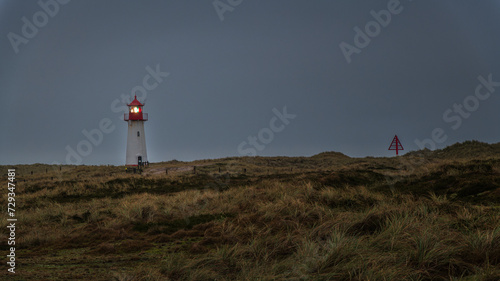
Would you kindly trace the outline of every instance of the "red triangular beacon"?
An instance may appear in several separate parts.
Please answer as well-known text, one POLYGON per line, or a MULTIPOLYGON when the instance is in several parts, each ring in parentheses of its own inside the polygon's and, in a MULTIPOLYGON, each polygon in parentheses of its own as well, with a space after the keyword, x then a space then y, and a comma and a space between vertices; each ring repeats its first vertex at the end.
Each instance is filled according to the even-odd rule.
POLYGON ((397 135, 396 134, 388 150, 396 150, 396 155, 400 154, 399 153, 399 150, 404 150, 404 149, 400 141, 399 140, 397 135))

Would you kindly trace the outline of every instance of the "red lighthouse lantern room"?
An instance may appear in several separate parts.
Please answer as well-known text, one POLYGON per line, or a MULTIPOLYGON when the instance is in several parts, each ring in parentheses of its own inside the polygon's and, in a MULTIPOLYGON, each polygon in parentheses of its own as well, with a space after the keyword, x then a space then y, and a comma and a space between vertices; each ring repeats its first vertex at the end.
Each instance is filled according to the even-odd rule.
POLYGON ((147 114, 143 113, 143 109, 141 108, 145 105, 143 104, 137 100, 136 96, 135 96, 133 101, 129 104, 128 103, 129 108, 129 112, 124 116, 124 120, 127 121, 146 121, 149 119, 148 118, 147 114))

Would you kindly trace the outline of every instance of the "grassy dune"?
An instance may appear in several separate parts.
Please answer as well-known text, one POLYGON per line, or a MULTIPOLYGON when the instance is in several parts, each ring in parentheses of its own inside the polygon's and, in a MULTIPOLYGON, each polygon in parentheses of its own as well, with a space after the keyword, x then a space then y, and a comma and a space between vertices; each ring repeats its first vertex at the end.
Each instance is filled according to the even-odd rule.
MULTIPOLYGON (((73 166, 17 165, 18 179, 16 192, 18 222, 16 275, 0 274, 2 280, 500 280, 500 146, 467 141, 435 152, 423 151, 396 158, 350 158, 339 153, 329 152, 310 157, 262 157, 203 160, 188 163, 175 161, 153 164, 141 175, 123 173, 123 167, 103 166, 73 166)), ((0 228, 6 229, 6 196, 2 196, 0 204, 0 228)), ((6 241, 8 235, 2 230, 0 241, 6 241)), ((8 249, 5 242, 0 245, 3 253, 8 249)))

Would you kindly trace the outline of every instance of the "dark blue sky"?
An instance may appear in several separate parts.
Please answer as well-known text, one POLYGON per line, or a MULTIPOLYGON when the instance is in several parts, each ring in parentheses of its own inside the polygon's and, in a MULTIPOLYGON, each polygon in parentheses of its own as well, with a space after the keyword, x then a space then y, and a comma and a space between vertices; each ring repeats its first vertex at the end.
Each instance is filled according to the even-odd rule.
POLYGON ((267 155, 308 156, 325 151, 338 151, 351 156, 387 156, 395 154, 386 150, 396 133, 407 151, 419 149, 417 143, 434 138, 427 146, 441 148, 456 142, 473 139, 491 143, 499 142, 500 74, 500 5, 498 1, 385 1, 298 1, 294 0, 146 1, 49 0, 33 1, 0 0, 0 96, 3 104, 0 119, 2 132, 0 164, 43 163, 124 164, 127 127, 122 115, 123 99, 134 92, 140 97, 147 96, 145 110, 150 115, 145 125, 148 155, 151 162, 213 158, 251 154, 267 155), (104 134, 98 124, 110 119, 112 131, 104 134), (276 112, 282 115, 284 107, 294 117, 281 121, 276 112), (83 130, 94 136, 94 143, 84 135, 83 130), (68 158, 71 149, 79 155, 68 158), (81 142, 91 143, 91 151, 81 142), (150 78, 152 72, 161 72, 150 78))

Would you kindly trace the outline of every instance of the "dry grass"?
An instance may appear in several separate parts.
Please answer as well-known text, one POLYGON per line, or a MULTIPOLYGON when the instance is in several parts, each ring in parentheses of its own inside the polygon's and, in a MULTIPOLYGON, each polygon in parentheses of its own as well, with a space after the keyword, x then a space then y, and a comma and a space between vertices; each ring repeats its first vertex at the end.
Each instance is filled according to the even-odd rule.
MULTIPOLYGON (((493 159, 450 159, 427 158, 422 161, 403 158, 375 158, 351 159, 337 154, 327 153, 309 158, 234 158, 198 161, 191 163, 174 162, 153 164, 155 171, 167 168, 197 165, 197 172, 123 174, 118 167, 62 167, 61 171, 40 165, 22 167, 23 181, 18 183, 18 273, 12 280, 158 280, 500 280, 500 195, 498 191, 500 161, 493 159), (40 171, 31 176, 31 169, 40 171)), ((5 198, 1 198, 0 228, 6 227, 5 198)), ((0 240, 6 241, 6 234, 2 231, 0 240)))

